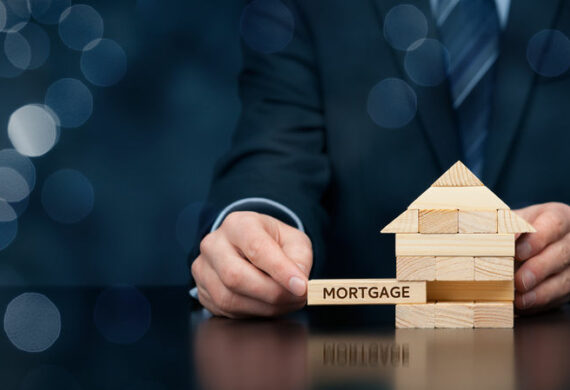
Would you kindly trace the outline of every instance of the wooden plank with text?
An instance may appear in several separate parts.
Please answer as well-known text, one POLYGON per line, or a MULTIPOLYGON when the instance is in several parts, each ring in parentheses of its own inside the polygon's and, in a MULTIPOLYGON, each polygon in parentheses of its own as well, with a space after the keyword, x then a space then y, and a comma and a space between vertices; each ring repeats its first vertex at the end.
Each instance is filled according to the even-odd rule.
POLYGON ((336 305, 377 304, 418 303, 426 303, 426 282, 416 281, 410 281, 402 282, 395 279, 314 279, 309 281, 308 287, 307 300, 307 305, 336 305))

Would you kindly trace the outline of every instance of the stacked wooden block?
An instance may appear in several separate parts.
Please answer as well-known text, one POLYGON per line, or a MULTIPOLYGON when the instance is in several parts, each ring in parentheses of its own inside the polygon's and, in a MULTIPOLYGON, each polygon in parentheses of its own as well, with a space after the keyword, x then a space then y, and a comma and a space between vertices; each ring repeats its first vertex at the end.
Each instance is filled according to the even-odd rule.
POLYGON ((396 233, 397 281, 426 281, 427 303, 405 303, 396 305, 396 327, 403 328, 513 327, 515 233, 534 232, 533 227, 513 212, 473 174, 461 162, 457 162, 399 216, 383 229, 381 233, 396 233))

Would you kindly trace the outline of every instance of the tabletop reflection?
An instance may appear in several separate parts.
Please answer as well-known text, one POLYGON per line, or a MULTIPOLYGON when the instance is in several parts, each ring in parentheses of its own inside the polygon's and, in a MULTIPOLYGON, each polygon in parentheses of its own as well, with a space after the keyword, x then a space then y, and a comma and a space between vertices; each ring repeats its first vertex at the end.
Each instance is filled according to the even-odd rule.
POLYGON ((314 332, 308 322, 287 320, 265 321, 237 321, 215 318, 202 322, 195 333, 194 357, 199 383, 206 389, 309 389, 331 388, 460 389, 502 389, 529 388, 552 389, 568 388, 570 384, 570 350, 570 316, 568 310, 534 318, 520 318, 515 329, 397 329, 383 328, 355 332, 322 329, 314 332))

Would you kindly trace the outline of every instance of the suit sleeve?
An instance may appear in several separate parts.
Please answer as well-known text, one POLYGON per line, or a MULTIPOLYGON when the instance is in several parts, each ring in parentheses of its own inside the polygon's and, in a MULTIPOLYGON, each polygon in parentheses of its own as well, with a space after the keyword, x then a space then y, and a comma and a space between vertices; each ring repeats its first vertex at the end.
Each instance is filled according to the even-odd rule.
MULTIPOLYGON (((242 104, 242 111, 229 150, 217 164, 208 197, 208 204, 220 211, 229 205, 244 198, 265 198, 279 203, 291 210, 298 216, 312 241, 314 252, 314 268, 320 266, 324 258, 323 231, 327 217, 321 202, 330 180, 330 167, 326 153, 323 112, 315 54, 308 27, 298 9, 291 3, 287 3, 295 18, 295 31, 291 42, 279 52, 267 54, 257 52, 243 44, 243 66, 239 79, 239 93, 242 104)), ((211 226, 211 219, 205 218, 211 226)))

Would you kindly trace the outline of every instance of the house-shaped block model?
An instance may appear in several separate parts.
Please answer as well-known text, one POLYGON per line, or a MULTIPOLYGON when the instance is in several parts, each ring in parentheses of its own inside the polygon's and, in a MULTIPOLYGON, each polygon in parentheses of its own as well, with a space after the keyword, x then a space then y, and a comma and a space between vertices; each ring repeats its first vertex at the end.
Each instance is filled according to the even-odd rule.
POLYGON ((409 205, 408 209, 386 226, 381 233, 396 233, 397 282, 413 282, 422 281, 426 283, 426 303, 396 303, 396 328, 477 328, 502 327, 509 328, 513 326, 515 233, 535 232, 533 227, 515 213, 493 193, 461 162, 457 162, 414 201, 409 205))

